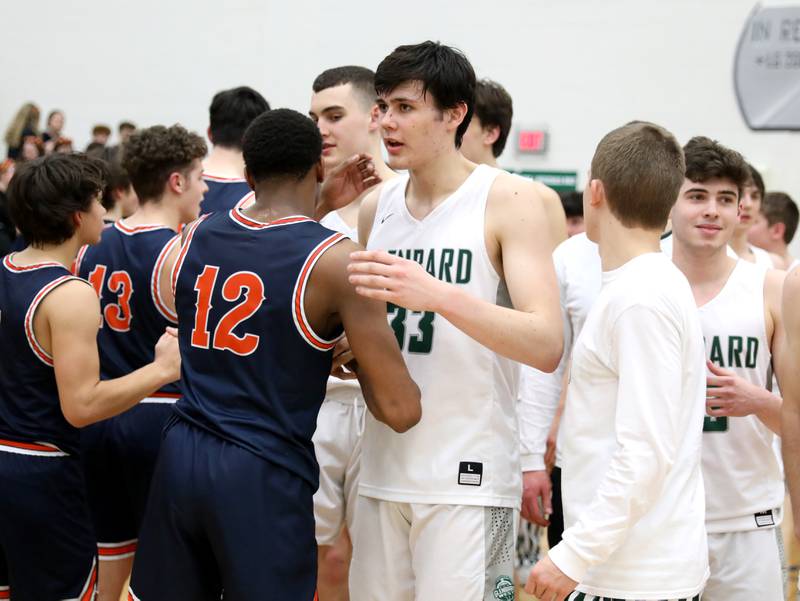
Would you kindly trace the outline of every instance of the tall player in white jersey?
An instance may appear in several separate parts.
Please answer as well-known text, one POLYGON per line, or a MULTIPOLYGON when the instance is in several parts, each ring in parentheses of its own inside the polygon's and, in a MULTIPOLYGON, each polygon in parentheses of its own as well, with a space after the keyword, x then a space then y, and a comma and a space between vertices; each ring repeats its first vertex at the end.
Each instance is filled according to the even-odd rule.
POLYGON ((376 83, 383 135, 391 167, 409 170, 363 201, 358 232, 370 250, 353 254, 350 279, 360 294, 388 301, 390 320, 410 370, 422 390, 423 418, 405 442, 367 416, 363 444, 357 533, 350 579, 353 600, 388 601, 432 600, 451 601, 505 600, 513 598, 514 526, 519 512, 521 488, 516 409, 517 361, 546 370, 555 369, 561 354, 562 336, 546 214, 533 183, 485 165, 476 166, 457 151, 472 114, 476 75, 462 53, 434 42, 396 48, 376 69, 376 83), (502 284, 506 284, 514 309, 496 305, 502 284))
MULTIPOLYGON (((351 541, 356 521, 355 514, 362 433, 366 407, 358 381, 351 376, 347 379, 331 376, 328 382, 326 397, 317 419, 317 428, 314 435, 315 450, 320 469, 320 485, 314 497, 317 542, 319 551, 318 570, 318 593, 321 601, 345 601, 348 597, 347 579, 352 548, 351 541)), ((375 170, 382 181, 387 181, 395 175, 382 159, 377 107, 375 103, 374 71, 360 66, 344 66, 325 70, 314 81, 309 113, 318 126, 322 137, 323 161, 328 172, 355 154, 370 154, 375 170)), ((358 242, 357 223, 361 197, 352 203, 325 216, 319 223, 358 242)), ((336 358, 340 365, 352 356, 343 343, 336 358)))
POLYGON ((763 179, 759 172, 751 164, 746 164, 748 173, 747 182, 743 188, 739 203, 739 221, 730 240, 730 246, 739 258, 764 267, 771 268, 782 265, 780 258, 767 251, 750 243, 749 239, 749 233, 760 210, 761 203, 765 195, 765 187, 763 179))
POLYGON ((700 313, 708 361, 708 396, 703 438, 703 473, 706 491, 706 517, 711 575, 702 598, 709 601, 783 600, 783 565, 780 523, 784 492, 781 469, 773 447, 775 432, 780 432, 781 399, 770 392, 772 364, 779 366, 783 335, 780 304, 784 273, 728 257, 726 247, 738 224, 739 196, 748 179, 747 165, 739 154, 707 138, 695 137, 685 145, 686 177, 672 214, 674 262, 688 278, 700 313))
POLYGON ((698 599, 708 574, 701 461, 702 420, 705 391, 702 333, 688 281, 660 250, 659 239, 681 185, 685 168, 681 150, 671 133, 652 123, 634 122, 608 133, 600 142, 592 161, 590 179, 584 193, 584 213, 587 237, 598 243, 603 271, 601 289, 573 349, 571 375, 563 421, 563 495, 566 527, 561 541, 534 567, 525 590, 547 601, 612 599, 698 599))

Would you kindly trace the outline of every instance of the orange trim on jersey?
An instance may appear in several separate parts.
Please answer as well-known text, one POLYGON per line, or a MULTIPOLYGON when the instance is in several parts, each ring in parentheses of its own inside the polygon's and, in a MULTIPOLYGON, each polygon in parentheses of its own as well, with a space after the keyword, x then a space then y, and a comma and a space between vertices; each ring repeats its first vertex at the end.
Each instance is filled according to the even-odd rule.
POLYGON ((114 223, 114 227, 115 227, 122 232, 129 235, 146 231, 151 231, 161 229, 169 229, 166 225, 160 224, 153 224, 134 226, 128 226, 123 223, 121 219, 114 223))
POLYGON ((30 443, 17 441, 13 441, 4 439, 0 439, 0 446, 4 446, 42 453, 65 454, 57 446, 44 443, 30 443))
POLYGON ((10 590, 8 586, 0 586, 0 600, 5 600, 10 599, 10 590))
POLYGON ((177 314, 165 304, 161 295, 160 286, 160 275, 167 257, 172 251, 176 243, 180 244, 180 236, 177 235, 166 243, 159 254, 156 261, 151 278, 151 293, 152 299, 156 308, 162 316, 173 323, 177 323, 177 314))
POLYGON ((244 209, 248 203, 248 201, 254 198, 255 194, 253 191, 251 191, 240 199, 235 205, 234 208, 236 210, 244 209))
POLYGON ((78 598, 81 601, 91 601, 95 599, 97 579, 97 568, 96 561, 93 560, 91 571, 82 591, 78 598))
POLYGON ((145 398, 161 398, 180 399, 182 395, 179 393, 173 393, 157 392, 149 395, 145 398))
POLYGON ((33 329, 33 320, 36 309, 45 296, 55 288, 67 281, 74 280, 81 281, 88 284, 86 280, 70 275, 64 275, 50 282, 42 288, 33 300, 26 313, 24 323, 25 334, 31 349, 37 357, 47 365, 53 367, 53 361, 52 356, 44 350, 36 339, 33 329))
POLYGON ((235 178, 219 176, 204 172, 201 177, 206 180, 219 182, 224 183, 246 183, 247 180, 243 178, 233 177, 235 178))
POLYGON ((22 272, 34 270, 49 267, 64 267, 62 264, 54 261, 48 261, 25 266, 19 266, 14 264, 11 257, 18 253, 12 253, 3 257, 3 263, 11 272, 22 272))
POLYGON ((322 241, 308 256, 301 270, 296 283, 293 298, 293 316, 298 329, 305 340, 315 348, 322 351, 327 351, 333 348, 338 340, 324 340, 316 334, 307 322, 304 311, 304 295, 309 275, 317 261, 326 250, 346 237, 340 233, 336 233, 322 241))
POLYGON ((89 245, 83 245, 79 250, 73 263, 71 271, 73 275, 78 276, 82 262, 89 247, 89 245))
POLYGON ((120 556, 134 554, 137 548, 138 541, 136 540, 120 543, 113 543, 109 544, 101 543, 98 544, 98 555, 102 561, 102 559, 113 559, 120 558, 120 556))
POLYGON ((178 276, 186 255, 189 249, 190 244, 194 234, 200 223, 206 219, 211 214, 207 214, 200 217, 194 222, 186 227, 186 233, 183 239, 181 250, 172 271, 171 278, 171 287, 174 296, 176 289, 178 276))
POLYGON ((290 216, 269 222, 263 222, 257 221, 245 216, 238 207, 230 210, 230 215, 233 220, 251 229, 263 229, 271 227, 303 222, 308 222, 313 221, 310 217, 300 215, 294 216, 290 216))

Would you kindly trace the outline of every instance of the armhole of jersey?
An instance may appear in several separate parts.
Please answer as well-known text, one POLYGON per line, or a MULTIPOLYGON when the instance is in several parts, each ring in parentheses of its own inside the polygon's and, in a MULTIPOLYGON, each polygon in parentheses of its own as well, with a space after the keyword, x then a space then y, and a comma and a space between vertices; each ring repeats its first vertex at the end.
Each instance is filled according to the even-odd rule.
POLYGON ((71 271, 74 276, 79 276, 79 274, 82 262, 89 247, 89 245, 83 245, 79 250, 73 263, 71 271))
POLYGON ((315 265, 324 252, 347 237, 340 233, 335 233, 321 242, 310 252, 299 273, 294 290, 292 304, 292 314, 295 325, 300 336, 314 349, 325 352, 331 350, 339 340, 343 337, 344 333, 333 340, 327 340, 321 337, 314 332, 307 319, 304 306, 305 290, 311 274, 315 265))
POLYGON ((50 292, 59 286, 69 281, 75 280, 90 285, 86 280, 72 275, 64 275, 46 284, 37 294, 34 298, 25 315, 24 326, 26 338, 31 349, 36 356, 46 365, 52 367, 54 366, 52 355, 46 351, 36 339, 33 324, 35 313, 39 305, 50 292))
POLYGON ((209 214, 207 214, 202 216, 192 224, 186 228, 185 237, 183 241, 181 250, 172 271, 170 279, 172 292, 174 297, 176 291, 177 283, 181 268, 189 248, 191 241, 196 230, 200 223, 206 219, 209 214))
MULTIPOLYGON (((180 245, 180 233, 169 240, 164 246, 159 254, 155 263, 151 278, 151 295, 154 305, 159 313, 166 319, 171 322, 177 324, 177 316, 175 312, 169 309, 164 300, 161 293, 160 282, 165 260, 172 251, 176 244, 180 245)), ((170 283, 172 277, 170 273, 170 283)))

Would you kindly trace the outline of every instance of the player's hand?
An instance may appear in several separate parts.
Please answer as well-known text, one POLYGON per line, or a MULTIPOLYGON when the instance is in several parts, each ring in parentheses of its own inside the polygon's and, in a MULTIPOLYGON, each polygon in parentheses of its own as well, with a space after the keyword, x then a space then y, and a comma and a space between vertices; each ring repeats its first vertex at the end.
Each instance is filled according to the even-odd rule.
POLYGON ((436 312, 440 302, 446 291, 447 284, 430 275, 419 263, 390 254, 385 251, 371 250, 354 252, 350 254, 351 261, 348 267, 350 283, 355 286, 357 293, 363 296, 392 303, 412 311, 429 311, 436 312))
POLYGON ((357 364, 346 337, 344 337, 335 345, 333 353, 333 359, 331 371, 331 375, 343 380, 351 380, 357 378, 357 364))
POLYGON ((177 336, 177 329, 172 327, 167 327, 155 346, 155 352, 154 363, 159 365, 164 370, 166 383, 177 381, 180 377, 181 360, 180 355, 177 336))
POLYGON ((523 518, 540 526, 545 527, 549 525, 549 516, 552 512, 552 505, 551 496, 552 488, 549 474, 544 470, 523 472, 523 489, 521 515, 523 518))
POLYGON ((525 591, 536 596, 541 601, 564 601, 570 593, 574 591, 578 584, 567 576, 546 556, 538 562, 531 571, 525 586, 525 591))
POLYGON ((732 371, 721 368, 707 360, 707 365, 712 374, 707 379, 706 413, 710 416, 716 417, 727 416, 742 417, 758 413, 764 407, 765 401, 771 394, 765 389, 750 383, 738 376, 732 371))
POLYGON ((351 157, 326 173, 325 180, 321 188, 320 197, 315 216, 319 220, 328 213, 346 206, 358 198, 368 189, 378 184, 381 180, 375 169, 371 156, 367 154, 359 154, 351 157))

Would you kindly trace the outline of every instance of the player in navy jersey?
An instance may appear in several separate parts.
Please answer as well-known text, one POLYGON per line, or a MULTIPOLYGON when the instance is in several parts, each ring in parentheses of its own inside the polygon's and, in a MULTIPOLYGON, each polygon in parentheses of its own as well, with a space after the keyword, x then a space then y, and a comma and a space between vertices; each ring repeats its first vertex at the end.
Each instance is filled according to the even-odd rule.
MULTIPOLYGON (((171 248, 180 242, 176 232, 180 226, 197 218, 201 199, 207 188, 202 176, 201 160, 206 154, 206 145, 202 138, 178 125, 169 127, 157 126, 135 132, 125 145, 124 166, 139 199, 140 207, 132 216, 117 221, 105 230, 99 244, 80 251, 77 263, 77 273, 91 283, 100 297, 103 320, 99 335, 101 377, 105 379, 120 377, 152 361, 154 343, 166 327, 178 324, 171 298, 161 290, 170 280, 163 267, 171 248)), ((180 392, 178 383, 170 383, 124 414, 92 426, 82 433, 84 457, 91 512, 95 524, 100 562, 98 601, 118 601, 131 568, 140 524, 164 425, 180 392)))
POLYGON ((244 161, 242 157, 242 138, 247 128, 253 119, 270 108, 269 104, 258 92, 246 86, 236 88, 220 91, 213 98, 209 110, 209 126, 206 134, 214 146, 204 164, 204 177, 209 189, 204 198, 201 207, 202 214, 231 209, 251 190, 244 177, 244 161))
POLYGON ((173 276, 183 362, 182 385, 184 394, 167 426, 153 480, 132 577, 130 599, 218 601, 223 589, 225 598, 236 601, 281 597, 311 601, 315 592, 316 564, 312 495, 317 486, 318 469, 311 440, 332 362, 332 348, 345 329, 357 363, 350 364, 358 375, 369 409, 381 420, 400 432, 412 427, 420 418, 419 390, 409 376, 385 317, 385 305, 359 298, 347 283, 346 266, 356 244, 313 221, 324 173, 321 137, 313 121, 285 108, 263 114, 248 129, 243 146, 247 178, 257 196, 253 206, 205 216, 187 228, 173 276))
POLYGON ((163 333, 151 361, 124 377, 101 382, 96 338, 99 321, 99 301, 87 282, 71 275, 68 269, 81 245, 96 243, 102 234, 104 210, 99 200, 105 177, 102 162, 79 155, 56 154, 27 163, 16 175, 9 189, 9 207, 13 219, 30 244, 23 251, 6 256, 0 269, 0 408, 0 481, 4 482, 0 502, 0 597, 20 600, 91 599, 95 598, 97 551, 81 466, 78 428, 120 413, 179 377, 179 357, 175 333, 163 333))

